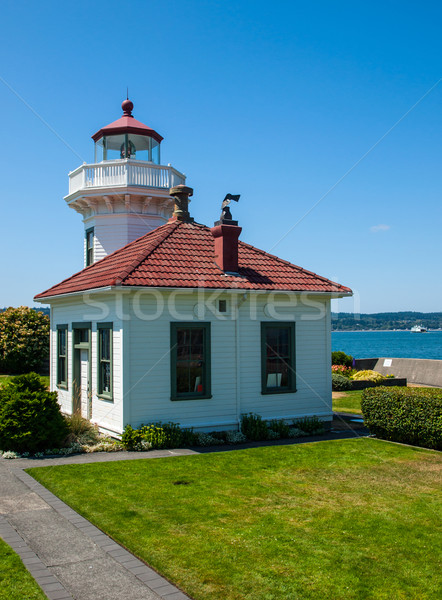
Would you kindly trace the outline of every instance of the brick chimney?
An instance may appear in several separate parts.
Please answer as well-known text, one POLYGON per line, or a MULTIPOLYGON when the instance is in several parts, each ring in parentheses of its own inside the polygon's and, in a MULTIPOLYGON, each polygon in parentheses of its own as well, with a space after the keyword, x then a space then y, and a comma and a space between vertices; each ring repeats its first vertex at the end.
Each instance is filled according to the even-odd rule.
POLYGON ((240 195, 234 196, 228 193, 222 204, 222 213, 219 221, 216 221, 211 231, 215 241, 215 262, 225 273, 238 273, 238 238, 243 228, 238 227, 238 222, 233 220, 230 211, 229 205, 231 200, 238 202, 240 195))
POLYGON ((236 225, 218 224, 218 221, 212 229, 211 227, 211 232, 215 240, 215 262, 224 272, 231 273, 238 273, 238 239, 241 232, 242 228, 236 225))

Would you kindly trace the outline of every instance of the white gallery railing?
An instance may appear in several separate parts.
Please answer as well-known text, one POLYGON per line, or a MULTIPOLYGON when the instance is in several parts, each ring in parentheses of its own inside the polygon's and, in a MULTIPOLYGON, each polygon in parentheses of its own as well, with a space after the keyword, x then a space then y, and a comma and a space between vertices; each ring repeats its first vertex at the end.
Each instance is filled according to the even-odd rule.
POLYGON ((136 186, 166 189, 185 183, 185 175, 170 166, 157 165, 152 163, 126 159, 92 164, 83 164, 69 174, 69 194, 89 188, 123 186, 136 186))

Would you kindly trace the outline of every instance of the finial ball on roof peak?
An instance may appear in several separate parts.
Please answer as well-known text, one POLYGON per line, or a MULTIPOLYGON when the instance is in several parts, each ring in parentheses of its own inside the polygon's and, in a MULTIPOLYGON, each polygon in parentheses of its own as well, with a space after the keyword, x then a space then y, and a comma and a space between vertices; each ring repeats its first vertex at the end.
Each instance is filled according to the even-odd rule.
POLYGON ((123 101, 121 106, 123 110, 125 116, 132 116, 132 113, 131 115, 134 106, 132 102, 128 99, 127 99, 123 101))

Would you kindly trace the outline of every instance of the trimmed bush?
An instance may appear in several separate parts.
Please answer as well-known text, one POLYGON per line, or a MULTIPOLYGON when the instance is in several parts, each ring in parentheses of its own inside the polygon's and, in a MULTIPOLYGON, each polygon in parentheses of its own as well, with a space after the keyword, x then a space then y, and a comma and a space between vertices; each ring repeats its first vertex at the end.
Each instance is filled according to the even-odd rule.
POLYGON ((48 391, 45 384, 36 373, 31 373, 14 377, 10 381, 0 388, 0 449, 5 451, 26 452, 36 452, 51 448, 61 447, 69 432, 66 421, 61 413, 57 398, 57 393, 48 391))
POLYGON ((361 405, 364 421, 370 432, 380 438, 434 449, 442 450, 442 390, 427 388, 382 387, 368 388, 362 394, 361 405))
POLYGON ((332 373, 332 390, 335 391, 345 391, 351 389, 351 384, 350 380, 346 377, 342 375, 334 373, 332 373))
POLYGON ((343 365, 347 367, 352 367, 353 365, 353 357, 350 355, 348 355, 341 351, 334 351, 331 356, 332 360, 332 365, 343 365))
POLYGON ((49 342, 50 320, 47 315, 24 306, 16 308, 10 307, 0 314, 0 372, 7 373, 26 373, 30 371, 40 371, 45 360, 49 357, 49 342))
POLYGON ((373 370, 365 370, 361 371, 358 371, 350 377, 354 380, 359 381, 363 380, 370 381, 381 381, 385 379, 386 377, 379 373, 373 370))

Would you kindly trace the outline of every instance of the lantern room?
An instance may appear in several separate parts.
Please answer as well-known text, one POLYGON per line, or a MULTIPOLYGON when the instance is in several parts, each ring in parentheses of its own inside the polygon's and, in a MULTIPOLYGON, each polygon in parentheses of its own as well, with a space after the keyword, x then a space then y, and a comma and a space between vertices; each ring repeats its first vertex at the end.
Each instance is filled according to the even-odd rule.
POLYGON ((91 137, 95 143, 95 164, 104 161, 130 159, 140 161, 144 161, 160 165, 160 145, 163 138, 155 131, 134 118, 132 114, 133 104, 128 98, 122 104, 123 114, 121 118, 102 128, 91 137))

